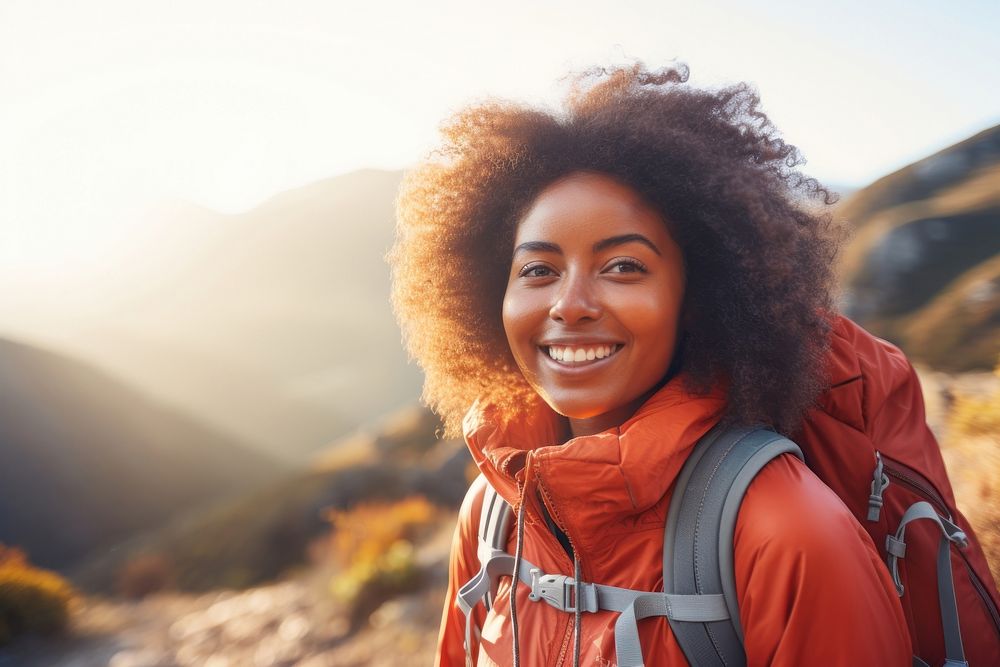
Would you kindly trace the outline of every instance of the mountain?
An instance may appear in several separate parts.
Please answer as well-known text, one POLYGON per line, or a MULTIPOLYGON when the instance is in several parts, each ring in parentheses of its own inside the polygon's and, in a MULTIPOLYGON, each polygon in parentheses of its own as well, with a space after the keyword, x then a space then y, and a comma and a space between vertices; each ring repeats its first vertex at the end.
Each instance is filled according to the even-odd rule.
POLYGON ((968 138, 898 170, 855 192, 845 202, 839 213, 853 222, 857 228, 864 227, 878 212, 889 210, 899 205, 928 199, 943 191, 963 184, 973 175, 996 166, 1000 161, 1000 125, 984 130, 968 138))
POLYGON ((950 370, 965 370, 984 369, 997 364, 1000 351, 1000 265, 1000 254, 968 271, 950 285, 925 307, 908 320, 904 331, 905 345, 919 351, 921 358, 935 368, 950 370))
POLYGON ((0 542, 22 546, 36 563, 46 567, 63 569, 138 530, 159 526, 170 518, 202 503, 245 493, 280 474, 282 466, 224 434, 158 403, 147 395, 84 362, 21 343, 0 339, 0 542))
POLYGON ((951 371, 992 369, 1000 352, 1000 276, 995 262, 1000 255, 1000 126, 996 126, 895 172, 856 192, 837 211, 853 225, 855 234, 845 251, 841 268, 845 312, 878 335, 896 342, 914 359, 951 371))
POLYGON ((286 191, 239 215, 224 215, 183 202, 163 203, 136 224, 142 233, 131 239, 132 248, 107 267, 103 283, 87 285, 86 296, 66 291, 50 310, 63 314, 85 298, 94 308, 74 313, 71 323, 50 323, 34 330, 48 340, 59 332, 58 347, 101 365, 165 402, 264 451, 300 463, 338 437, 413 400, 420 394, 421 376, 417 367, 408 364, 389 302, 389 273, 384 257, 393 239, 395 197, 403 172, 362 170, 286 191))
POLYGON ((243 588, 275 579, 289 569, 305 563, 310 544, 330 532, 330 524, 324 517, 326 510, 351 508, 360 504, 422 496, 441 507, 457 508, 467 491, 471 458, 463 440, 439 440, 436 435, 442 426, 436 416, 424 407, 410 405, 333 443, 306 466, 290 471, 255 491, 181 516, 160 528, 137 535, 112 551, 100 552, 70 573, 75 583, 92 592, 113 593, 117 577, 132 560, 151 553, 170 565, 179 589, 199 591, 225 586, 243 588))

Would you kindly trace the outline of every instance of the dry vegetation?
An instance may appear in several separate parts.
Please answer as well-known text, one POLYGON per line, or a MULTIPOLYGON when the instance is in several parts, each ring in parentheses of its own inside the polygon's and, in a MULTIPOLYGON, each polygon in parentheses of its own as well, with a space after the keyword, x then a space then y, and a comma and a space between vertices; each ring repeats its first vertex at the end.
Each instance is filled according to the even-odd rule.
POLYGON ((329 511, 328 518, 333 525, 330 541, 330 553, 339 568, 331 583, 331 590, 337 600, 348 610, 352 628, 357 628, 366 623, 369 616, 385 602, 399 595, 418 591, 428 579, 415 558, 415 546, 435 530, 443 518, 443 512, 421 497, 417 496, 393 503, 366 503, 345 511, 329 511))
POLYGON ((48 635, 60 632, 66 628, 75 594, 70 585, 60 576, 52 572, 36 567, 29 562, 22 550, 0 544, 0 646, 20 636, 36 634, 48 635))
POLYGON ((942 444, 943 452, 960 509, 972 523, 990 563, 994 578, 1000 586, 1000 360, 994 372, 995 380, 985 391, 974 392, 961 389, 955 391, 942 444))

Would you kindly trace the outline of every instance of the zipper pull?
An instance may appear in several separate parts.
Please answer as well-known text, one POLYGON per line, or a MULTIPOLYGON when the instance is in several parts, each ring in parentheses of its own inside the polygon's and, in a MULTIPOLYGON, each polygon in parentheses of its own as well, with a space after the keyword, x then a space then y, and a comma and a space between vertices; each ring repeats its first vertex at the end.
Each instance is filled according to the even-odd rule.
POLYGON ((871 492, 868 503, 868 511, 867 520, 870 522, 879 522, 881 510, 883 503, 883 494, 889 483, 889 477, 884 473, 883 464, 880 453, 876 450, 876 465, 873 475, 873 480, 871 484, 871 492))

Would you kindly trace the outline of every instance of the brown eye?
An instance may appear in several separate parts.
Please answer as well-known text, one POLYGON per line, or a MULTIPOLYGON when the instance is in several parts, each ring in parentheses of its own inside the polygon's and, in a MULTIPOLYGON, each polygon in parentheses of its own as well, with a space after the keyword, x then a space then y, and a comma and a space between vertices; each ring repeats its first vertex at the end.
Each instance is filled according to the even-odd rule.
POLYGON ((532 265, 528 265, 522 268, 517 277, 526 277, 530 278, 537 277, 544 277, 552 275, 552 271, 547 266, 540 264, 536 264, 532 265))
POLYGON ((644 273, 648 271, 642 263, 637 260, 629 258, 621 258, 613 261, 609 268, 609 272, 616 273, 644 273))

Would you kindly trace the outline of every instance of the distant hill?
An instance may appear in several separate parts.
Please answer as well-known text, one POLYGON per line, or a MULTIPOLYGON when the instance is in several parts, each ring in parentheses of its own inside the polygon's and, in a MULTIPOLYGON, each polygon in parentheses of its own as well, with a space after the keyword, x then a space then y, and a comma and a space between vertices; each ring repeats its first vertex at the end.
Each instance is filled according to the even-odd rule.
POLYGON ((365 502, 401 499, 418 494, 443 507, 457 508, 468 487, 467 468, 473 464, 463 440, 437 440, 440 421, 426 408, 412 405, 331 445, 304 468, 289 473, 253 493, 216 504, 211 508, 190 513, 164 526, 139 535, 108 552, 102 552, 70 573, 77 584, 94 592, 113 593, 116 575, 128 561, 144 553, 163 557, 176 573, 176 586, 186 590, 206 590, 222 586, 242 588, 275 579, 288 569, 306 562, 309 542, 331 531, 322 513, 327 509, 346 509, 365 502))
MULTIPOLYGON (((224 215, 182 202, 164 203, 135 226, 144 230, 127 259, 108 269, 107 285, 92 288, 106 297, 92 299, 102 310, 75 315, 72 333, 59 339, 74 354, 97 362, 157 397, 273 455, 300 463, 336 438, 417 398, 422 378, 416 366, 409 365, 389 303, 389 272, 383 257, 393 241, 395 197, 402 171, 360 170, 284 192, 239 215, 224 215)), ((52 325, 39 332, 48 335, 52 325)))
POLYGON ((997 356, 1000 351, 1000 265, 1000 254, 968 271, 950 285, 929 304, 907 320, 903 335, 907 346, 919 351, 921 358, 931 366, 943 369, 982 369, 997 364, 997 356))
POLYGON ((0 338, 0 542, 22 546, 34 562, 49 568, 64 569, 138 530, 161 525, 168 519, 207 501, 242 494, 279 475, 282 469, 275 460, 249 450, 234 439, 164 406, 139 391, 78 360, 0 338))
POLYGON ((1000 255, 1000 125, 897 171, 854 193, 837 211, 853 225, 856 234, 845 251, 841 274, 845 293, 844 311, 876 334, 900 344, 911 357, 944 370, 957 371, 993 369, 1000 351, 1000 274, 995 263, 1000 255))
POLYGON ((966 139, 883 177, 871 184, 854 192, 839 211, 859 228, 872 221, 872 217, 881 211, 885 211, 901 204, 928 199, 941 192, 967 182, 972 175, 1000 164, 1000 126, 994 126, 966 139))

